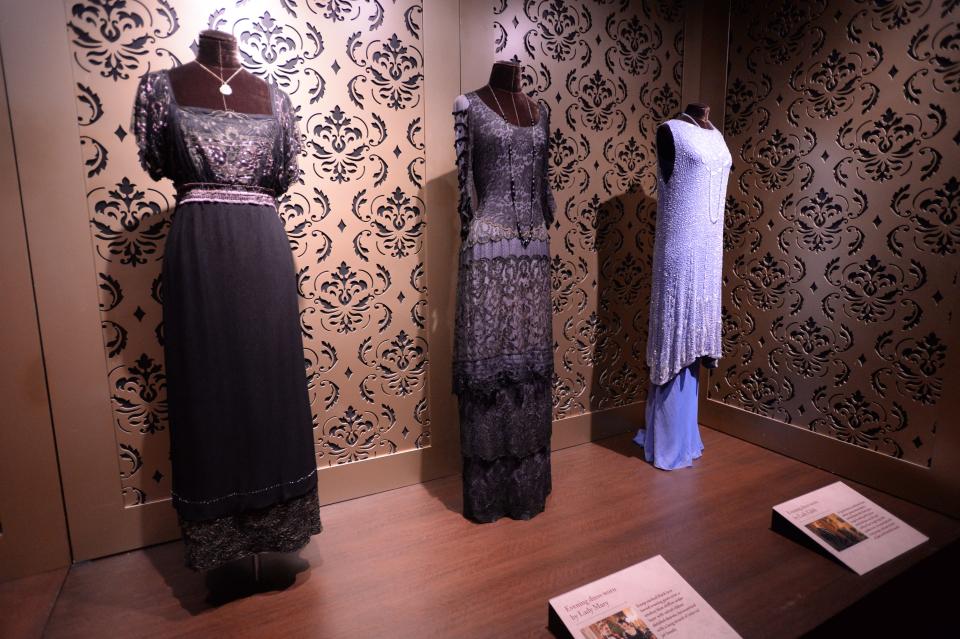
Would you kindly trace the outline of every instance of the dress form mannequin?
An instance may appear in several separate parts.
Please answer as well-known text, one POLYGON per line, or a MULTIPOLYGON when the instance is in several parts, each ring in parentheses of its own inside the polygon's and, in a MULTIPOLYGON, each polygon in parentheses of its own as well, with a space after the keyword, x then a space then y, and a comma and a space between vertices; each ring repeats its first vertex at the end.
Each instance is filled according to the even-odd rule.
POLYGON ((458 97, 453 108, 460 226, 452 386, 457 397, 460 427, 464 516, 476 522, 491 522, 501 517, 528 520, 544 510, 550 490, 551 384, 553 377, 553 347, 550 292, 549 230, 556 208, 549 181, 549 110, 522 93, 521 66, 513 62, 495 62, 487 85, 458 97))
POLYGON ((181 105, 223 110, 225 102, 227 110, 250 114, 271 114, 269 86, 264 81, 244 70, 240 70, 228 83, 233 92, 229 95, 222 95, 219 90, 220 83, 202 65, 224 80, 233 75, 240 67, 237 40, 231 35, 220 31, 206 30, 200 33, 196 60, 169 70, 169 77, 177 102, 181 105))
POLYGON ((683 112, 661 124, 657 131, 657 218, 649 315, 647 362, 650 372, 650 385, 645 408, 645 423, 633 440, 644 448, 644 459, 665 471, 691 466, 704 450, 698 423, 698 378, 701 365, 715 369, 722 350, 721 328, 723 208, 732 157, 722 135, 709 121, 709 107, 701 103, 690 103, 683 112))
MULTIPOLYGON (((665 182, 669 182, 673 171, 675 156, 675 148, 672 133, 669 127, 662 125, 658 127, 656 140, 658 164, 665 182)), ((683 112, 695 120, 700 127, 707 129, 714 129, 713 125, 709 121, 710 107, 703 103, 689 103, 683 112)), ((689 123, 689 118, 680 118, 689 123)))
MULTIPOLYGON (((479 98, 490 108, 502 116, 506 121, 515 126, 527 127, 536 124, 538 120, 538 105, 528 96, 521 91, 521 66, 517 63, 509 61, 498 61, 493 64, 488 85, 476 91, 479 98)), ((466 104, 465 96, 460 96, 455 103, 454 111, 462 110, 466 104)))

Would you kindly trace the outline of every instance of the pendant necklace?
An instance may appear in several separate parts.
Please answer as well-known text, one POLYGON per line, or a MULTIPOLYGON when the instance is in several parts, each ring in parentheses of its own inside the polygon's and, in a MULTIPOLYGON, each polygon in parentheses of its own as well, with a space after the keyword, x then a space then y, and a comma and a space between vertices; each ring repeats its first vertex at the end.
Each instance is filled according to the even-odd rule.
MULTIPOLYGON (((213 71, 205 65, 197 61, 197 64, 220 82, 219 91, 221 95, 225 112, 227 109, 226 100, 226 96, 232 95, 233 91, 231 86, 229 84, 232 79, 243 70, 242 66, 238 67, 229 77, 225 79, 220 75, 213 71)), ((218 41, 218 54, 220 54, 220 45, 218 41)), ((222 55, 220 55, 218 60, 222 61, 222 55)))
MULTIPOLYGON (((532 239, 533 226, 528 229, 528 234, 524 235, 516 205, 516 194, 513 165, 513 154, 512 145, 508 143, 508 161, 511 189, 511 196, 517 225, 517 229, 522 246, 526 247, 532 239)), ((531 131, 531 156, 530 160, 531 174, 529 197, 529 210, 532 211, 533 197, 535 189, 536 171, 534 170, 535 164, 535 128, 529 99, 527 105, 529 119, 531 123, 528 127, 531 131)), ((503 120, 510 124, 492 86, 488 84, 489 91, 493 97, 500 115, 503 120)), ((519 127, 519 113, 516 106, 514 94, 511 91, 511 98, 519 127)))

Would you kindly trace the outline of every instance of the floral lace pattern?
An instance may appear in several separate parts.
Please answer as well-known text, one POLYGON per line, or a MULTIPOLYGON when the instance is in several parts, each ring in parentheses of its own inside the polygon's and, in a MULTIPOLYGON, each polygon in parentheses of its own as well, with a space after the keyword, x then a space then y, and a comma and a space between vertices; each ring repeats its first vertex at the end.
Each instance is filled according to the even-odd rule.
POLYGON ((544 510, 546 499, 551 490, 550 448, 545 448, 525 457, 503 457, 490 461, 477 458, 464 457, 463 492, 464 515, 480 523, 488 523, 505 516, 515 519, 530 519, 544 510))
POLYGON ((318 496, 314 489, 307 494, 270 507, 204 521, 191 521, 179 519, 185 546, 185 562, 188 567, 197 570, 207 570, 230 561, 261 552, 293 552, 305 546, 312 536, 321 532, 318 496))
POLYGON ((541 107, 538 122, 530 127, 512 126, 471 93, 466 96, 466 108, 454 114, 460 204, 461 238, 452 386, 459 400, 463 465, 464 515, 478 522, 490 522, 504 516, 527 520, 543 510, 550 487, 551 383, 553 371, 553 351, 548 228, 553 219, 555 206, 547 177, 548 137, 549 124, 547 110, 541 107))
POLYGON ((544 448, 549 448, 551 431, 551 385, 549 379, 538 380, 500 385, 493 391, 485 395, 474 393, 465 393, 460 395, 461 437, 461 450, 463 456, 490 461, 505 457, 524 457, 544 448), (504 424, 526 424, 526 428, 504 428, 504 424))
POLYGON ((516 126, 509 123, 489 107, 473 92, 466 96, 468 108, 454 112, 455 138, 460 196, 459 208, 461 235, 467 245, 483 239, 472 235, 475 219, 512 229, 515 237, 543 237, 539 229, 548 227, 553 222, 556 207, 548 179, 549 112, 541 105, 539 109, 538 121, 532 126, 516 126))
POLYGON ((479 392, 495 383, 501 385, 537 378, 551 379, 553 359, 551 337, 552 331, 549 283, 550 267, 547 255, 533 256, 498 256, 491 259, 463 260, 459 271, 454 364, 454 389, 458 392, 469 389, 479 392))

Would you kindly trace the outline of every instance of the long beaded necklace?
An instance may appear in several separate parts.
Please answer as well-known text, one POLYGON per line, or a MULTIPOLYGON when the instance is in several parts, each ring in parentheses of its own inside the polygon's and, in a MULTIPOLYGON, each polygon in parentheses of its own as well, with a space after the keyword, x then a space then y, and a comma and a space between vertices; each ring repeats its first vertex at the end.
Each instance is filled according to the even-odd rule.
MULTIPOLYGON (((232 95, 233 91, 229 83, 233 78, 243 70, 242 66, 239 67, 226 79, 213 71, 205 65, 197 61, 197 64, 220 82, 219 91, 223 100, 224 111, 228 110, 226 102, 226 96, 232 95)), ((220 49, 220 44, 218 41, 218 61, 222 61, 222 53, 220 49)))
MULTIPOLYGON (((517 204, 513 155, 512 136, 507 145, 508 149, 508 161, 512 206, 514 210, 518 234, 521 244, 525 248, 532 239, 533 225, 529 225, 525 233, 520 221, 520 216, 517 208, 517 204)), ((519 127, 519 114, 515 100, 515 94, 511 91, 511 99, 514 112, 518 123, 517 127, 530 129, 531 133, 530 150, 530 160, 531 174, 528 207, 528 211, 532 211, 536 177, 535 164, 535 141, 536 137, 533 114, 529 99, 527 102, 528 116, 531 123, 528 127, 519 127)), ((493 97, 500 115, 503 120, 510 124, 492 86, 488 84, 487 87, 493 97)))
MULTIPOLYGON (((719 222, 722 215, 723 207, 723 194, 720 188, 722 184, 722 172, 725 168, 722 163, 723 152, 718 149, 712 149, 707 158, 707 166, 709 178, 709 182, 708 201, 710 205, 709 216, 711 223, 715 223, 719 222), (714 196, 714 179, 716 175, 721 177, 717 184, 716 198, 714 196)), ((705 129, 697 120, 684 111, 679 115, 684 116, 700 129, 705 129)), ((716 131, 715 127, 708 130, 716 131)))

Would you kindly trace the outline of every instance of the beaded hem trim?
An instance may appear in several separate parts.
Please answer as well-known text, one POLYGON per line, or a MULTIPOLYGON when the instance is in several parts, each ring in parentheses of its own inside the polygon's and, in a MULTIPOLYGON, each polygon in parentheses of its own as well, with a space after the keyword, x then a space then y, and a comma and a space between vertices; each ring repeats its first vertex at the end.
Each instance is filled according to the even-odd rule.
POLYGON ((275 207, 277 202, 272 194, 262 191, 224 186, 222 187, 192 187, 184 190, 178 194, 178 204, 185 204, 193 202, 212 202, 230 204, 242 204, 275 207))
POLYGON ((188 499, 180 495, 175 492, 171 491, 172 496, 180 502, 198 504, 207 504, 214 503, 238 496, 243 495, 259 494, 282 486, 287 486, 301 483, 317 474, 317 470, 315 467, 311 472, 299 478, 285 482, 278 483, 258 489, 249 491, 237 491, 218 497, 210 499, 198 500, 188 499))

